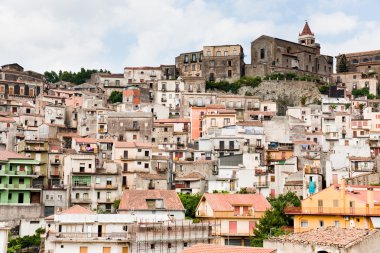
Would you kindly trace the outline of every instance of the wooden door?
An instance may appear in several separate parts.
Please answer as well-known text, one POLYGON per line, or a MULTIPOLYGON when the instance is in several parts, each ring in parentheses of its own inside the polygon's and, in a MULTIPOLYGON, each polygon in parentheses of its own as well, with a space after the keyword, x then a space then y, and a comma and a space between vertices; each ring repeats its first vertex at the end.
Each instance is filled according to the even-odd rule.
POLYGON ((128 253, 128 247, 122 247, 122 253, 128 253))
POLYGON ((103 247, 103 253, 111 253, 111 247, 103 247))
POLYGON ((80 253, 87 253, 88 251, 88 247, 80 247, 80 253))

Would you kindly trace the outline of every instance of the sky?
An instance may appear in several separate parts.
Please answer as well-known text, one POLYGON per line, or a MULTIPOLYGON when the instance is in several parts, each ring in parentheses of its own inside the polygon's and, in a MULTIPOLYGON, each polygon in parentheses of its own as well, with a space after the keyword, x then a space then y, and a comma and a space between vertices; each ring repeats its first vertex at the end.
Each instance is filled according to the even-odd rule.
POLYGON ((282 0, 63 0, 0 0, 0 65, 17 62, 27 70, 42 72, 49 70, 65 70, 78 71, 81 67, 93 69, 107 69, 114 73, 121 73, 126 66, 158 66, 162 64, 174 64, 175 58, 181 53, 201 50, 203 45, 241 44, 244 49, 246 63, 250 63, 250 43, 263 34, 296 42, 306 19, 316 37, 316 42, 321 44, 321 53, 335 56, 342 53, 380 49, 380 21, 378 14, 380 7, 380 0, 314 0, 310 1, 282 0))

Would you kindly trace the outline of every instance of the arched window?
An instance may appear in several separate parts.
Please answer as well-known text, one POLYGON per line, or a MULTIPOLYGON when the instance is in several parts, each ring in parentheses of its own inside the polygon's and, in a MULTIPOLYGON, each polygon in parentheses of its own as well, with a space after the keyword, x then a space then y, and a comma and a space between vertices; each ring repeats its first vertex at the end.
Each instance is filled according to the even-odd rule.
POLYGON ((353 59, 352 62, 353 64, 357 64, 358 62, 358 60, 357 59, 353 59))

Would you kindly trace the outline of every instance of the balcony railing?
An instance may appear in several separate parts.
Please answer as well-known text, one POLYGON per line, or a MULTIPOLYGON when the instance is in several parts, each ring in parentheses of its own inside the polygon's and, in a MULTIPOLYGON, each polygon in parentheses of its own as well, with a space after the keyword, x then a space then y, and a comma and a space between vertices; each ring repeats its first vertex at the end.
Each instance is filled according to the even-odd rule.
POLYGON ((73 203, 90 203, 93 201, 89 198, 74 198, 70 201, 73 203))
POLYGON ((50 238, 59 239, 76 239, 80 240, 87 239, 100 240, 102 239, 107 240, 128 240, 132 237, 131 236, 128 232, 122 233, 88 233, 84 232, 76 233, 68 233, 64 232, 66 233, 50 233, 49 236, 50 238))
POLYGON ((268 188, 269 186, 269 182, 257 182, 256 184, 255 182, 253 186, 259 188, 268 188))
POLYGON ((127 161, 137 160, 146 161, 150 160, 150 157, 148 156, 125 156, 123 155, 119 157, 121 158, 119 159, 127 161))
POLYGON ((93 187, 97 190, 113 190, 118 189, 118 185, 114 185, 116 184, 112 185, 96 185, 93 187))
POLYGON ((128 131, 140 131, 140 126, 129 126, 128 128, 127 126, 125 130, 128 131))
POLYGON ((237 147, 215 147, 215 151, 239 151, 239 148, 237 147))
POLYGON ((50 172, 50 176, 60 176, 61 175, 61 171, 59 170, 51 170, 50 172))
POLYGON ((290 207, 285 209, 286 214, 316 214, 321 215, 319 214, 334 215, 355 216, 359 215, 366 216, 380 216, 380 208, 361 208, 347 207, 343 208, 335 207, 290 207))

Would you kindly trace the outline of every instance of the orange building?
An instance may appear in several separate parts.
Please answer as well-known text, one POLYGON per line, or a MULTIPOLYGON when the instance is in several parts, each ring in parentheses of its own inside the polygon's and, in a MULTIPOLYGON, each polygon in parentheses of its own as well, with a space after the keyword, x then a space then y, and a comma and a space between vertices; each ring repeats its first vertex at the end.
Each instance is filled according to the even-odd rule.
POLYGON ((350 185, 346 186, 344 178, 341 185, 333 185, 317 193, 302 201, 300 208, 287 208, 286 213, 290 215, 294 215, 294 232, 302 232, 321 227, 327 227, 332 226, 344 228, 360 228, 365 229, 380 228, 380 187, 370 186, 362 186, 350 185))

